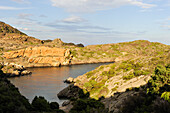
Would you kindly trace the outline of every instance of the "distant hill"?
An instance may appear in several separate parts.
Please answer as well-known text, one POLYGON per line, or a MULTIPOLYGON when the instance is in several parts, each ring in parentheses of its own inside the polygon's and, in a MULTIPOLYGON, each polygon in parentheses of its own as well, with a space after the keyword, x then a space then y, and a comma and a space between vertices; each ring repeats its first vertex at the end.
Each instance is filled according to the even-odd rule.
POLYGON ((11 33, 23 35, 27 35, 26 34, 11 26, 5 23, 0 21, 0 34, 6 35, 7 33, 11 33))

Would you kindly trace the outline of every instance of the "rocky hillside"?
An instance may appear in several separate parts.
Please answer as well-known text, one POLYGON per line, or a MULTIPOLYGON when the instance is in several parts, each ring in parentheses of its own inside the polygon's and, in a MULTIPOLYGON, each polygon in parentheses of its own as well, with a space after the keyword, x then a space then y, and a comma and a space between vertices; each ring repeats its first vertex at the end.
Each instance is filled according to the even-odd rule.
POLYGON ((71 48, 71 53, 72 51, 73 57, 72 64, 85 63, 85 62, 89 63, 102 62, 107 62, 118 61, 127 59, 132 58, 139 56, 152 56, 158 52, 160 54, 162 54, 163 51, 161 50, 166 49, 165 51, 167 51, 170 49, 166 47, 168 46, 160 43, 154 42, 152 43, 146 40, 135 40, 137 41, 119 43, 108 44, 96 45, 90 45, 83 48, 71 48))
POLYGON ((13 27, 3 22, 0 22, 0 51, 6 51, 19 49, 27 47, 30 45, 38 44, 37 45, 44 43, 42 41, 33 37, 28 36, 24 33, 13 27))
POLYGON ((15 28, 9 25, 4 23, 5 22, 0 22, 0 29, 1 27, 0 36, 0 62, 10 63, 14 63, 18 65, 24 65, 25 67, 44 66, 50 66, 69 65, 70 63, 71 57, 69 49, 71 47, 76 47, 81 45, 76 45, 72 43, 65 43, 59 39, 58 38, 53 40, 40 40, 33 37, 28 36, 15 28))
POLYGON ((16 34, 21 35, 25 35, 26 37, 26 34, 22 32, 15 28, 14 28, 11 26, 5 23, 0 21, 0 32, 1 36, 4 36, 9 34, 13 35, 12 34, 18 35, 16 34))
MULTIPOLYGON (((104 59, 111 55, 114 55, 111 57, 115 59, 115 63, 108 65, 101 66, 92 71, 88 72, 85 74, 74 79, 74 85, 75 85, 85 90, 83 91, 86 92, 90 92, 90 96, 96 99, 100 98, 102 96, 109 97, 115 93, 124 91, 128 88, 134 87, 138 87, 147 83, 148 79, 149 80, 156 65, 160 64, 165 65, 170 62, 170 46, 159 43, 152 42, 140 40, 137 41, 129 42, 115 44, 101 45, 101 48, 99 48, 95 50, 94 47, 90 49, 91 48, 88 48, 93 46, 88 46, 82 49, 83 50, 87 50, 87 48, 91 50, 93 49, 95 51, 93 55, 94 58, 98 51, 99 52, 107 54, 104 58, 104 59)), ((77 59, 81 57, 82 56, 78 55, 77 59)), ((85 54, 89 54, 88 52, 85 54)))
POLYGON ((81 112, 86 113, 94 113, 89 111, 94 108, 98 108, 94 110, 97 113, 169 113, 170 111, 170 80, 170 64, 163 66, 163 64, 159 64, 161 65, 157 65, 153 71, 154 72, 151 72, 152 75, 150 79, 146 84, 139 87, 125 89, 127 90, 122 92, 117 92, 112 95, 111 96, 106 98, 102 97, 97 100, 93 99, 89 99, 89 92, 86 91, 86 93, 79 87, 72 84, 68 87, 61 91, 58 95, 59 98, 67 98, 70 100, 63 103, 61 109, 62 109, 67 112, 72 113, 77 113, 81 112), (100 102, 104 104, 105 108, 101 106, 100 102), (103 110, 105 111, 101 111, 101 109, 103 110))

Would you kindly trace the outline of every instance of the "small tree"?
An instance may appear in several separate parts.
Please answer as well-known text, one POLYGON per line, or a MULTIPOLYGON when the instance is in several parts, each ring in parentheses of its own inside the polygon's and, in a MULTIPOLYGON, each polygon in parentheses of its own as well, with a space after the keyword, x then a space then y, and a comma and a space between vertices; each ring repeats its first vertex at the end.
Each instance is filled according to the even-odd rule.
POLYGON ((56 102, 51 102, 50 104, 50 108, 56 110, 54 109, 59 109, 59 104, 56 102))
POLYGON ((43 111, 51 111, 50 106, 46 99, 43 97, 41 96, 37 97, 37 96, 33 99, 32 104, 33 110, 42 112, 43 111))

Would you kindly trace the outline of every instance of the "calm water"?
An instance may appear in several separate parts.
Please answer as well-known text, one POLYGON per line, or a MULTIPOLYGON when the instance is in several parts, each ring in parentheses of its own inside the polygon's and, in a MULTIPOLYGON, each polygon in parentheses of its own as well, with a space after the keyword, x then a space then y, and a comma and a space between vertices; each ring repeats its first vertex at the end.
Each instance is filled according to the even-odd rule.
POLYGON ((87 72, 92 70, 101 65, 107 64, 109 63, 100 63, 98 64, 89 64, 79 65, 65 66, 59 67, 41 68, 29 68, 28 70, 32 72, 32 75, 17 77, 13 78, 9 78, 9 79, 15 86, 19 88, 19 90, 23 96, 24 95, 27 99, 28 98, 30 102, 31 102, 36 95, 39 96, 44 96, 48 101, 53 102, 51 101, 56 101, 61 104, 63 101, 64 100, 59 100, 56 94, 64 88, 68 86, 68 84, 67 84, 62 81, 68 78, 68 77, 72 77, 74 78, 87 72))

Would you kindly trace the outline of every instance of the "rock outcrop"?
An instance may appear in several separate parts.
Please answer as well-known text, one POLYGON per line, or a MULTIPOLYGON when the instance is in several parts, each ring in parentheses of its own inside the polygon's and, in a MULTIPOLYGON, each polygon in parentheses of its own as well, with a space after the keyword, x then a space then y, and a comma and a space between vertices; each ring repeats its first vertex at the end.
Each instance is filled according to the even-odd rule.
POLYGON ((68 79, 64 80, 64 83, 69 83, 67 84, 74 83, 74 78, 70 77, 68 79))
POLYGON ((109 113, 119 113, 120 109, 120 107, 121 109, 126 99, 134 95, 138 95, 140 93, 136 91, 127 91, 125 92, 113 94, 115 95, 108 98, 102 99, 101 101, 105 106, 105 108, 109 110, 109 113))
POLYGON ((70 85, 61 91, 57 94, 58 98, 63 99, 68 99, 75 98, 79 98, 79 91, 83 89, 78 88, 80 87, 75 86, 72 84, 70 85))
POLYGON ((53 40, 52 43, 54 43, 63 44, 64 42, 59 38, 57 38, 53 40))
POLYGON ((6 77, 9 77, 22 76, 31 74, 31 72, 27 70, 21 65, 20 65, 13 63, 0 63, 0 65, 1 69, 6 77))
POLYGON ((24 64, 25 67, 29 67, 46 66, 56 66, 65 65, 69 65, 71 61, 71 54, 69 49, 56 48, 52 48, 43 46, 39 47, 28 47, 28 48, 15 51, 5 52, 3 57, 12 62, 13 61, 16 59, 21 59, 22 57, 22 61, 19 62, 22 64, 24 64))

